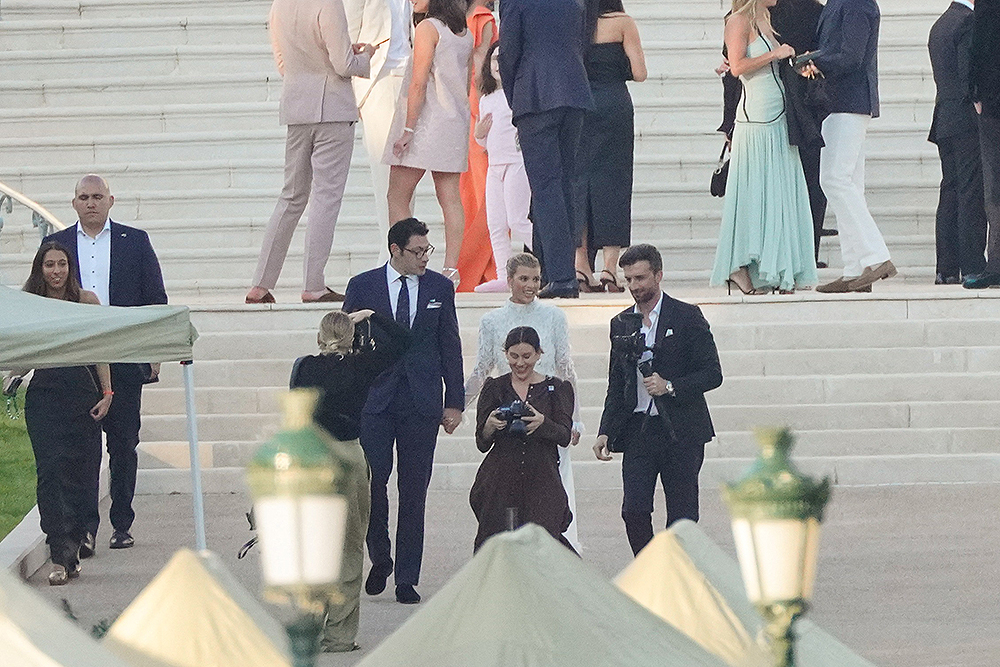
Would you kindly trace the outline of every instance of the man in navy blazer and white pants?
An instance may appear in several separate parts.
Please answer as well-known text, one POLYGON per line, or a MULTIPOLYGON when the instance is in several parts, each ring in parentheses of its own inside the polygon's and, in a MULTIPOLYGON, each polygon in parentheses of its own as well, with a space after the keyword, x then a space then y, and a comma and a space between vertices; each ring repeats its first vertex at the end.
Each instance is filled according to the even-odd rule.
POLYGON ((367 544, 372 564, 365 586, 367 594, 377 595, 385 589, 387 577, 394 572, 397 601, 408 605, 421 600, 416 591, 422 562, 425 505, 439 425, 451 434, 460 423, 465 402, 462 354, 453 285, 449 279, 425 267, 434 248, 428 242, 426 225, 412 217, 395 223, 388 232, 389 263, 353 277, 348 284, 343 310, 347 312, 370 309, 394 319, 410 331, 409 345, 403 357, 374 381, 362 414, 360 440, 371 468, 371 508, 367 544), (395 560, 393 564, 388 527, 388 505, 387 484, 392 471, 394 442, 398 468, 398 504, 395 560))
POLYGON ((880 13, 876 0, 828 0, 819 20, 816 65, 825 77, 830 100, 830 114, 823 123, 822 132, 825 145, 821 153, 820 178, 821 186, 836 216, 844 268, 842 278, 817 287, 817 292, 868 292, 873 283, 897 274, 884 239, 868 209, 864 194, 865 140, 870 120, 879 116, 878 74, 877 59, 880 13))
MULTIPOLYGON (((112 221, 108 216, 115 199, 103 177, 91 174, 83 177, 77 184, 72 204, 79 217, 77 224, 47 237, 44 241, 55 241, 66 247, 75 259, 81 286, 97 295, 103 305, 132 307, 167 303, 160 266, 147 234, 141 230, 112 221)), ((149 379, 139 364, 111 364, 111 373, 114 396, 110 410, 101 423, 105 436, 109 455, 112 533, 110 548, 128 548, 134 544, 130 531, 135 515, 132 507, 137 471, 137 448, 139 441, 141 392, 144 381, 155 378, 159 369, 158 364, 151 365, 149 379)), ((88 534, 81 549, 81 557, 93 555, 95 537, 98 529, 97 497, 99 460, 89 481, 93 489, 93 506, 89 509, 88 534)))

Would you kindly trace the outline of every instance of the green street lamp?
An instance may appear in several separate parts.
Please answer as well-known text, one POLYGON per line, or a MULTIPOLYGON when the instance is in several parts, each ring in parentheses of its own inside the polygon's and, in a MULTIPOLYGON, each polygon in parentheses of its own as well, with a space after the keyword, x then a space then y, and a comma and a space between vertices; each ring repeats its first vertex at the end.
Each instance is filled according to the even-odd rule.
POLYGON ((817 481, 800 473, 788 457, 795 438, 788 428, 776 429, 758 429, 755 434, 762 451, 743 479, 723 486, 723 494, 730 509, 735 544, 748 597, 765 619, 767 635, 778 667, 792 667, 794 663, 794 621, 806 611, 813 592, 817 564, 820 525, 830 492, 830 478, 817 481))
POLYGON ((255 524, 258 533, 265 598, 275 603, 292 605, 299 617, 286 625, 295 667, 312 667, 318 654, 326 604, 337 598, 348 510, 347 494, 353 463, 339 453, 335 443, 322 429, 314 424, 312 416, 320 394, 315 390, 297 389, 282 396, 283 417, 282 430, 258 449, 248 467, 247 478, 253 500, 255 524))

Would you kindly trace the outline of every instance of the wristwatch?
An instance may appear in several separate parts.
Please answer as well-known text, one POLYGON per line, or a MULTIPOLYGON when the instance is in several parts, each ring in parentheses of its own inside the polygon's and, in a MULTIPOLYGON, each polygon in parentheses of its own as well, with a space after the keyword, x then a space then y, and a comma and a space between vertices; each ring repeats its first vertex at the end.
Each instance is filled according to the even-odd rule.
POLYGON ((665 393, 672 397, 675 397, 675 391, 672 382, 666 379, 665 384, 665 393))

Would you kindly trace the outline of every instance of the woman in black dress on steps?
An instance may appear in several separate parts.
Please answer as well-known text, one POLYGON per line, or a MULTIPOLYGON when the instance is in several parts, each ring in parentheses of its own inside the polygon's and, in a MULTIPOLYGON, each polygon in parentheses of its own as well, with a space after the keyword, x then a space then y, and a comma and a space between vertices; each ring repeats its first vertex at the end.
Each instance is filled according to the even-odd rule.
POLYGON ((582 292, 606 291, 617 292, 624 291, 615 272, 621 247, 630 245, 634 131, 633 104, 626 84, 627 80, 644 81, 647 75, 639 34, 634 20, 624 12, 621 0, 599 0, 599 14, 591 45, 586 55, 586 65, 595 107, 586 113, 578 150, 577 173, 574 182, 573 212, 578 243, 576 258, 577 278, 582 292), (598 279, 591 272, 591 252, 596 253, 597 249, 603 249, 603 269, 598 279))

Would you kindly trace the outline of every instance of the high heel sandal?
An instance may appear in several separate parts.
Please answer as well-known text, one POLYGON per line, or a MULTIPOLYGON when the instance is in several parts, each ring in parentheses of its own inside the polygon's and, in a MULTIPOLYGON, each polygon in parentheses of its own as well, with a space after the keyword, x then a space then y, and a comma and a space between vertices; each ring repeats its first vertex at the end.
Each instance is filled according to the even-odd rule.
POLYGON ((603 287, 601 286, 592 284, 589 277, 584 272, 577 270, 576 273, 576 277, 578 284, 580 293, 594 293, 603 292, 603 287))
POLYGON ((728 295, 732 295, 732 287, 735 286, 745 295, 761 295, 772 294, 775 290, 770 287, 754 288, 750 279, 749 274, 745 267, 741 267, 739 270, 732 273, 729 279, 726 279, 727 291, 728 295), (746 281, 750 286, 749 289, 745 287, 734 277, 738 275, 745 277, 746 281))
POLYGON ((624 292, 624 287, 621 286, 615 274, 605 268, 601 273, 600 281, 604 291, 611 293, 620 293, 624 292), (607 278, 604 276, 610 276, 607 278))

